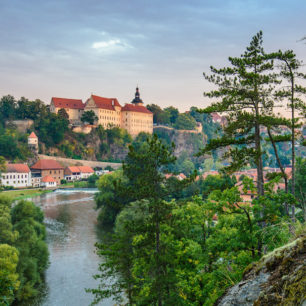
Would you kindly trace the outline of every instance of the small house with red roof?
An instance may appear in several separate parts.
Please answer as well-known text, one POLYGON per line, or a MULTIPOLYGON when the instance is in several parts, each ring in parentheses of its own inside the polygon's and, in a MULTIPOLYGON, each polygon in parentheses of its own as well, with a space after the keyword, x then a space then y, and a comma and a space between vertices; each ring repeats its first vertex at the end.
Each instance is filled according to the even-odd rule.
POLYGON ((66 167, 64 173, 64 178, 68 181, 73 181, 83 179, 87 179, 87 178, 95 173, 93 169, 91 167, 87 166, 68 166, 70 167, 66 167))
POLYGON ((48 176, 44 176, 41 180, 41 187, 50 188, 55 188, 57 186, 57 182, 55 180, 52 176, 46 175, 48 176))
POLYGON ((64 168, 61 164, 54 160, 44 159, 40 159, 40 160, 35 163, 35 164, 31 166, 32 179, 33 183, 33 187, 39 187, 39 182, 42 178, 46 176, 51 176, 56 182, 58 186, 63 178, 64 180, 64 168))
POLYGON ((70 167, 66 167, 64 171, 64 176, 65 180, 69 181, 73 181, 80 180, 81 178, 81 172, 79 168, 80 167, 74 166, 68 166, 70 167))
POLYGON ((1 173, 0 181, 1 185, 6 186, 11 186, 15 188, 23 188, 30 187, 32 186, 31 177, 31 173, 29 168, 27 164, 7 164, 6 167, 6 171, 1 173))
POLYGON ((64 98, 52 97, 50 105, 50 111, 57 114, 60 109, 64 109, 68 115, 69 117, 69 121, 72 123, 79 123, 82 115, 84 111, 85 105, 82 101, 81 99, 70 99, 64 98))

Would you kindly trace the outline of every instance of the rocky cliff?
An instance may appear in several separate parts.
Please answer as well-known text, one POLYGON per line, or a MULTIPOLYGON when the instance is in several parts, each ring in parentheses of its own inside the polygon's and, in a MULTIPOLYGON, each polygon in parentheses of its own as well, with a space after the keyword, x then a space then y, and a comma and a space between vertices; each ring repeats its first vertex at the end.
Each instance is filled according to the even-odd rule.
POLYGON ((277 249, 263 257, 260 261, 248 267, 246 270, 242 281, 229 289, 225 295, 217 301, 215 305, 221 306, 238 305, 272 306, 277 305, 289 306, 306 305, 306 235, 305 235, 282 247, 277 249))

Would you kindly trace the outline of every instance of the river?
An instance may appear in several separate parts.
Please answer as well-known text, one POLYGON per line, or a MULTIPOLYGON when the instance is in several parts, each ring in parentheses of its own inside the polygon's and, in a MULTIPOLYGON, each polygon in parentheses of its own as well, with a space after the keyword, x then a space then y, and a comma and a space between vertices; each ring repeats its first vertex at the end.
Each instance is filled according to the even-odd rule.
MULTIPOLYGON (((50 254, 50 265, 46 272, 46 281, 41 294, 38 298, 31 302, 30 306, 71 306, 83 306, 90 305, 93 299, 92 294, 85 292, 85 288, 97 288, 98 281, 93 279, 93 275, 98 272, 98 265, 101 260, 95 252, 95 248, 94 244, 102 238, 103 234, 97 227, 97 213, 94 209, 94 196, 95 190, 58 190, 31 199, 35 204, 41 207, 45 215, 45 221, 47 232, 47 241, 50 254)), ((116 304, 110 300, 106 300, 98 304, 105 306, 116 304)))

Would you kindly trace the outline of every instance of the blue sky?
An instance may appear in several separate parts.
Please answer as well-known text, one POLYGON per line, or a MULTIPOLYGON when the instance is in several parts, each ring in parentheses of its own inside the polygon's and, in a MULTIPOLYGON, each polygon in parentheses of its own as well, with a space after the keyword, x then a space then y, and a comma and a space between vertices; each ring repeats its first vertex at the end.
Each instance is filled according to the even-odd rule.
POLYGON ((40 98, 48 104, 52 96, 87 99, 91 93, 107 97, 117 97, 121 104, 131 101, 138 83, 144 103, 155 103, 163 107, 173 105, 184 111, 193 105, 199 107, 207 105, 208 101, 203 98, 203 91, 210 88, 202 76, 203 71, 208 72, 210 64, 218 67, 226 65, 228 56, 239 56, 244 50, 253 35, 261 29, 264 33, 264 44, 266 51, 282 49, 293 49, 301 60, 306 61, 306 45, 298 40, 306 35, 306 1, 302 0, 285 1, 281 0, 191 0, 187 1, 133 0, 51 0, 0 0, 0 95, 11 94, 18 98, 24 96, 30 99, 40 98))

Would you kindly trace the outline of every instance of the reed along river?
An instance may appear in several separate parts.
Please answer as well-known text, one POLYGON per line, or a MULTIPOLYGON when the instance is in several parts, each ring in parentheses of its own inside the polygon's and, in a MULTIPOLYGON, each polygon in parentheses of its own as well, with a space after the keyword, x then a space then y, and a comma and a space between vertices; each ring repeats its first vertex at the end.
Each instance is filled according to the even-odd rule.
MULTIPOLYGON (((38 306, 83 306, 90 305, 93 299, 92 294, 85 292, 85 288, 96 288, 98 282, 91 277, 98 272, 98 266, 101 259, 96 255, 94 244, 103 237, 103 233, 97 229, 97 213, 94 209, 95 205, 94 198, 94 194, 96 190, 85 189, 81 190, 59 190, 29 199, 44 210, 47 233, 47 241, 50 254, 50 265, 46 273, 46 283, 42 290, 42 295, 30 303, 25 305, 38 306)), ((99 303, 99 305, 106 306, 116 304, 110 300, 99 303)))

